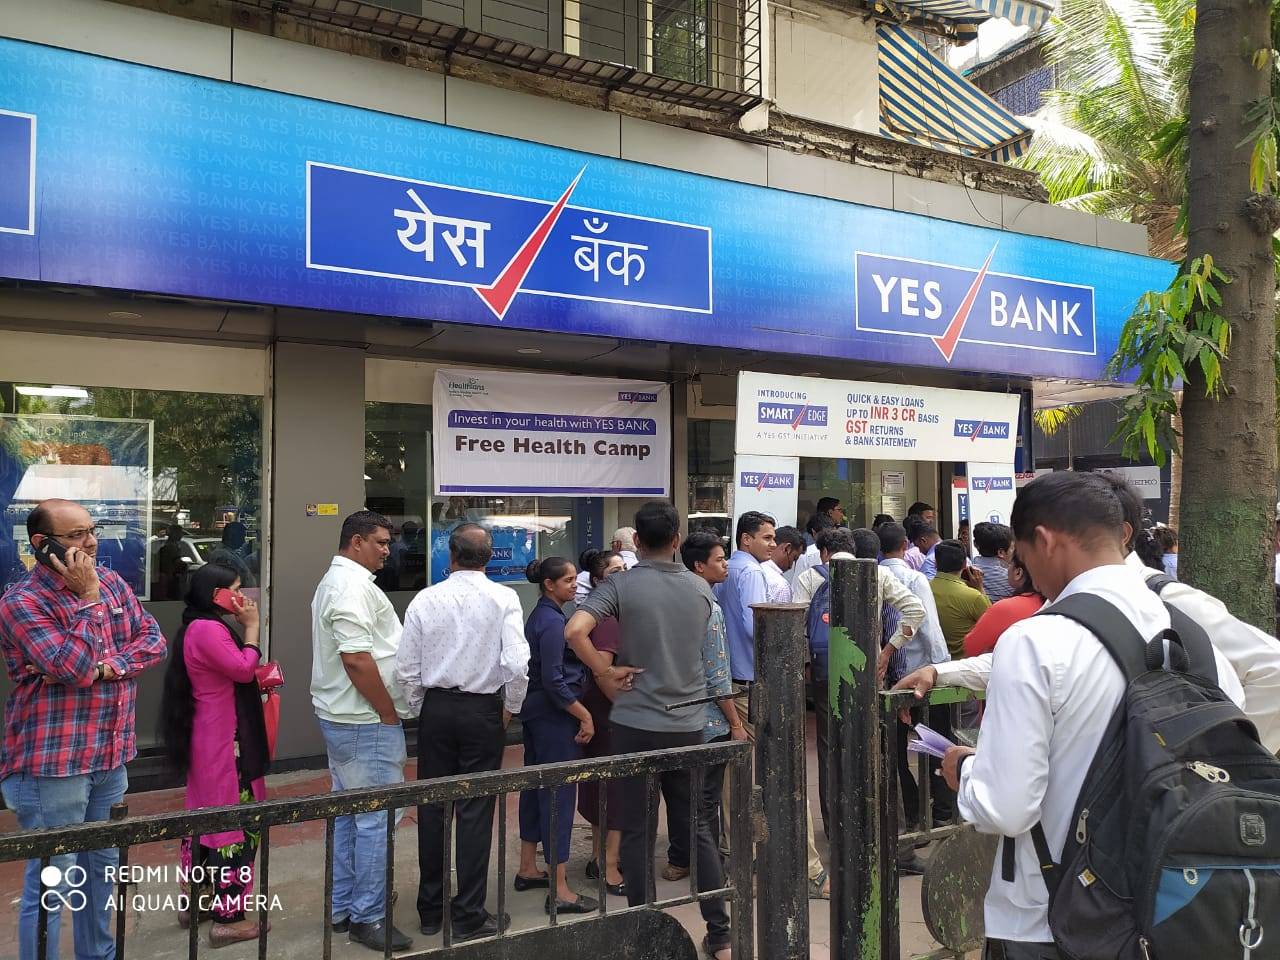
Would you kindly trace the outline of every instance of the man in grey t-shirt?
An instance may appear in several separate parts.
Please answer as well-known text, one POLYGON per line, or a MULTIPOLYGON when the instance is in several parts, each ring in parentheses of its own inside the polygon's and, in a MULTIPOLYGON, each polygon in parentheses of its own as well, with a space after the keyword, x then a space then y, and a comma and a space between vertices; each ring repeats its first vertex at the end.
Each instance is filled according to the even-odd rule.
MULTIPOLYGON (((707 691, 701 648, 712 610, 712 596, 706 583, 673 559, 680 545, 680 516, 670 502, 647 502, 634 517, 640 563, 603 581, 580 605, 566 627, 565 638, 614 701, 610 716, 614 751, 622 754, 702 744, 705 706, 699 705, 668 712, 666 704, 699 697, 707 691), (596 624, 613 617, 619 622, 620 642, 616 668, 594 649, 589 636, 596 624)), ((644 779, 623 781, 621 865, 630 906, 646 903, 645 864, 653 859, 656 809, 646 830, 644 779)), ((691 797, 689 771, 674 771, 660 775, 660 785, 672 824, 688 824, 691 811, 698 819, 698 878, 700 891, 720 889, 725 883, 717 843, 691 797)), ((729 917, 722 898, 699 903, 708 930, 707 951, 717 960, 729 957, 729 917)))

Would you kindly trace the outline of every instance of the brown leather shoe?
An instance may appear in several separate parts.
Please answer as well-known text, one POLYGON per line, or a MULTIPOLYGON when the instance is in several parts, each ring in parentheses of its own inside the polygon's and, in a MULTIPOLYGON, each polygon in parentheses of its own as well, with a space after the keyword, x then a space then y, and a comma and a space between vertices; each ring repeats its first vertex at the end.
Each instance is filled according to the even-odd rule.
MULTIPOLYGON (((247 919, 234 923, 223 923, 215 921, 210 928, 209 938, 211 947, 218 948, 232 944, 257 939, 259 931, 258 919, 247 919)), ((265 927, 269 931, 271 926, 268 920, 265 927)))
POLYGON ((665 881, 676 882, 688 878, 690 874, 690 870, 686 867, 679 867, 668 863, 662 870, 661 875, 665 881))

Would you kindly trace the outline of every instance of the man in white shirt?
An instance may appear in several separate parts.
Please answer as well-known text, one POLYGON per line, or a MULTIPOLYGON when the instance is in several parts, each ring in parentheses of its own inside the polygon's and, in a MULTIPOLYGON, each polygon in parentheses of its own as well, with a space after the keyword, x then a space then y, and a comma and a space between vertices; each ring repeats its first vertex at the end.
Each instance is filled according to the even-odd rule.
MULTIPOLYGON (((475 523, 463 523, 450 532, 450 574, 447 579, 420 592, 406 610, 405 631, 396 664, 396 676, 405 689, 410 708, 419 714, 418 778, 427 779, 500 769, 507 727, 513 714, 520 712, 527 691, 530 650, 525 637, 521 605, 514 590, 489 580, 484 571, 494 552, 489 532, 475 523)), ((452 902, 453 939, 462 942, 495 935, 509 920, 492 916, 485 907, 495 799, 489 796, 455 803, 457 892, 452 902)), ((431 937, 443 927, 443 805, 418 806, 420 884, 417 902, 422 932, 431 937)))
POLYGON ((636 551, 635 539, 636 531, 634 527, 619 527, 614 533, 611 542, 611 549, 622 556, 624 563, 624 568, 628 570, 635 566, 639 561, 636 551))
MULTIPOLYGON (((341 529, 339 550, 317 588, 312 603, 313 662, 311 688, 313 704, 326 743, 332 786, 335 791, 403 782, 406 747, 401 719, 411 715, 393 671, 402 629, 394 607, 373 580, 390 553, 391 531, 388 519, 364 509, 347 517, 341 529)), ((381 812, 335 818, 332 923, 335 930, 348 932, 351 941, 381 952, 388 937, 393 951, 408 950, 413 941, 394 927, 385 905, 386 813, 381 812)))
MULTIPOLYGON (((1202 627, 1215 647, 1230 663, 1244 692, 1244 712, 1255 726, 1262 744, 1273 753, 1280 753, 1280 640, 1238 619, 1216 598, 1183 582, 1172 582, 1163 588, 1159 598, 1178 609, 1202 627)), ((922 669, 903 679, 898 686, 915 689, 921 696, 935 685, 962 687, 977 690, 986 689, 991 670, 992 654, 939 664, 935 670, 922 669)), ((1146 566, 1132 550, 1133 532, 1141 530, 1143 506, 1140 494, 1118 474, 1103 473, 1118 496, 1124 510, 1125 562, 1149 581, 1161 576, 1160 572, 1146 566)))
MULTIPOLYGON (((960 814, 981 832, 1014 838, 1015 866, 1013 882, 1005 880, 997 862, 984 905, 988 956, 1014 960, 1054 960, 1058 955, 1048 923, 1048 894, 1029 831, 1041 823, 1055 862, 1060 858, 1081 787, 1109 720, 1125 693, 1124 674, 1092 633, 1070 619, 1039 614, 1015 624, 1003 634, 995 651, 979 750, 953 746, 943 760, 943 777, 956 792, 960 814)), ((1039 478, 1020 491, 1011 514, 1017 553, 1050 603, 1077 593, 1091 593, 1115 605, 1143 637, 1155 637, 1170 626, 1169 614, 1158 596, 1146 587, 1141 573, 1124 563, 1123 507, 1105 477, 1062 471, 1039 478)), ((1243 693, 1229 663, 1216 652, 1219 684, 1231 699, 1243 703, 1243 693)))
MULTIPOLYGON (((907 564, 904 557, 908 545, 905 529, 894 521, 881 525, 877 532, 880 542, 881 568, 887 571, 913 594, 925 608, 925 615, 912 637, 902 648, 894 668, 901 676, 919 668, 949 661, 950 656, 938 617, 934 596, 927 577, 907 564)), ((918 827, 920 814, 919 789, 912 772, 912 766, 907 750, 906 724, 899 734, 896 760, 900 792, 908 831, 918 827)), ((949 797, 935 789, 933 793, 932 813, 934 820, 949 820, 953 808, 949 797)), ((929 726, 942 732, 950 727, 949 707, 944 706, 929 709, 929 726)))
POLYGON ((817 536, 824 530, 832 528, 836 525, 827 514, 814 513, 807 522, 805 530, 809 539, 809 543, 806 549, 785 574, 794 596, 796 582, 803 573, 822 562, 816 542, 817 536))
POLYGON ((775 530, 775 544, 770 557, 761 564, 765 574, 767 600, 771 603, 788 603, 792 601, 792 585, 786 575, 806 550, 806 546, 802 535, 798 529, 792 526, 782 526, 775 530))

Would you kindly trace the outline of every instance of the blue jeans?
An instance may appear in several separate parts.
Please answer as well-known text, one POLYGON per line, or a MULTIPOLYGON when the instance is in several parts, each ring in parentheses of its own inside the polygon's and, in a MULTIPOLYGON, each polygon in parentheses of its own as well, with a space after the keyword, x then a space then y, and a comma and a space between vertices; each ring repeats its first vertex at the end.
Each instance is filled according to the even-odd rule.
MULTIPOLYGON (((385 910, 386 813, 378 812, 335 818, 332 919, 336 922, 349 918, 354 923, 371 923, 383 919, 385 910)), ((402 783, 407 752, 402 725, 340 723, 318 718, 326 744, 333 789, 337 791, 402 783)))
MULTIPOLYGON (((105 871, 118 865, 118 849, 111 849, 56 855, 49 862, 64 874, 62 882, 45 894, 48 938, 45 960, 57 960, 61 919, 64 904, 72 913, 75 957, 79 960, 114 960, 113 915, 109 905, 114 885, 107 880, 105 871)), ((0 781, 0 788, 6 805, 15 812, 20 827, 25 830, 57 827, 109 819, 110 807, 122 801, 128 784, 124 765, 109 770, 68 777, 39 777, 16 772, 0 781)), ((38 956, 38 913, 40 896, 40 860, 30 860, 27 864, 19 917, 19 955, 22 960, 35 960, 38 956)))

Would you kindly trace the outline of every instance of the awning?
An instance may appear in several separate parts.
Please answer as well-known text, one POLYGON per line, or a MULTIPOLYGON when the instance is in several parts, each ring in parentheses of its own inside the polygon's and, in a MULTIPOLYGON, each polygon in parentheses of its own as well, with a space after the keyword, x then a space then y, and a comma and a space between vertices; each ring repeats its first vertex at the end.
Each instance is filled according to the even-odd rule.
POLYGON ((1004 163, 1024 153, 1032 132, 978 88, 951 69, 903 27, 885 24, 878 27, 880 128, 884 137, 1004 163))
POLYGON ((1037 0, 872 0, 872 6, 882 12, 891 14, 900 19, 914 18, 941 23, 953 31, 957 39, 964 41, 974 37, 980 24, 992 18, 1004 19, 1016 26, 1028 26, 1033 33, 1046 24, 1052 15, 1052 7, 1037 0))

